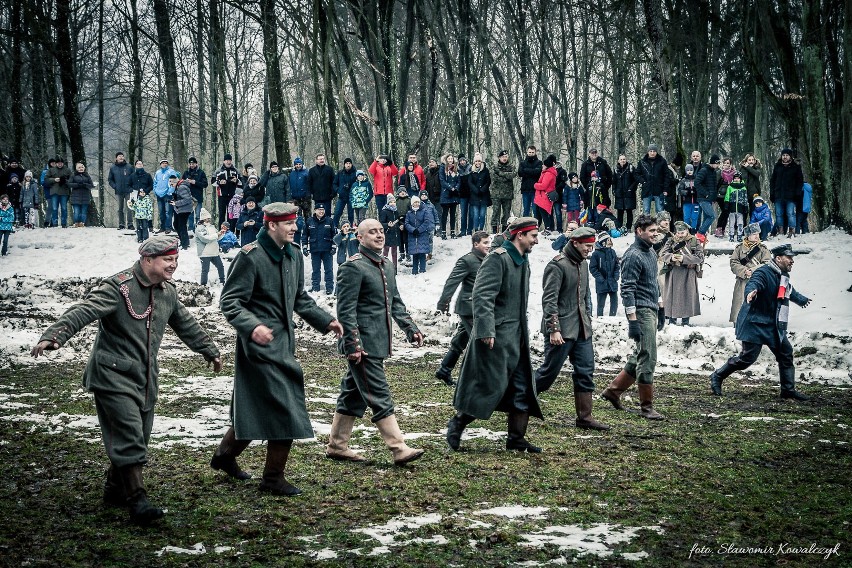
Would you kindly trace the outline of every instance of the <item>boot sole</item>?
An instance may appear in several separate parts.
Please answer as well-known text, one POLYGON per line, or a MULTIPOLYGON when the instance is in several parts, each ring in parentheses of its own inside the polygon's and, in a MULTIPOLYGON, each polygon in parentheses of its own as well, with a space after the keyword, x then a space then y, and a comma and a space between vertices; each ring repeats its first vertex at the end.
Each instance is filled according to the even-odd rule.
POLYGON ((283 489, 279 489, 260 485, 258 490, 261 492, 266 493, 277 496, 284 496, 291 497, 296 496, 302 494, 302 490, 297 487, 293 486, 283 489))
POLYGON ((399 460, 394 460, 394 465, 404 465, 411 462, 415 461, 421 458, 425 454, 425 450, 419 450, 410 456, 399 460))
POLYGON ((326 453, 327 458, 335 461, 348 462, 362 463, 368 461, 365 457, 359 455, 351 456, 338 455, 326 453))

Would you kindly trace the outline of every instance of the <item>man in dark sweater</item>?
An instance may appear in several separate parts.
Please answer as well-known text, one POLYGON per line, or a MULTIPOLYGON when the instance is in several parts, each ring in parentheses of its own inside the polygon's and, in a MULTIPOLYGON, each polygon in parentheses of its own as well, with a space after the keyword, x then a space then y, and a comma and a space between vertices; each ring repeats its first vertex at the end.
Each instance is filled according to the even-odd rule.
POLYGON ((652 247, 658 231, 657 218, 643 214, 638 217, 634 225, 635 240, 622 259, 621 295, 628 321, 628 338, 635 340, 635 350, 629 357, 626 365, 601 396, 619 410, 624 410, 620 397, 638 378, 638 389, 641 408, 640 415, 651 420, 661 420, 665 418, 653 409, 653 376, 657 358, 656 347, 656 334, 664 322, 664 311, 659 305, 660 294, 657 277, 657 256, 652 247))
POLYGON ((543 162, 537 157, 537 150, 535 146, 529 146, 526 151, 526 158, 520 162, 518 170, 518 176, 521 180, 521 185, 520 189, 522 198, 522 216, 526 217, 534 214, 535 207, 533 203, 535 192, 534 184, 538 182, 543 170, 543 162))

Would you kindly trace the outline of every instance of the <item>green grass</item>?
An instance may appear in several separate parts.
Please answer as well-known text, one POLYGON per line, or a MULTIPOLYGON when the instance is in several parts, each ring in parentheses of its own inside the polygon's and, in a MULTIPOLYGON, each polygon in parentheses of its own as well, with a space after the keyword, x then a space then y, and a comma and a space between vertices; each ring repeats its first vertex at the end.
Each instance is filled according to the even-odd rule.
MULTIPOLYGON (((804 386, 817 400, 804 405, 779 400, 776 386, 743 386, 735 378, 726 382, 722 400, 708 395, 707 378, 668 374, 657 378, 658 408, 669 420, 653 424, 629 413, 618 413, 596 399, 594 417, 614 426, 609 433, 595 434, 573 428, 574 411, 570 378, 566 373, 542 399, 546 422, 533 421, 528 437, 546 450, 542 455, 506 453, 502 440, 475 439, 463 442, 463 452, 448 452, 442 436, 419 438, 410 445, 427 449, 426 457, 408 467, 394 467, 377 434, 354 440, 373 461, 365 465, 331 462, 324 457, 321 443, 296 444, 291 455, 288 478, 305 491, 299 498, 276 498, 257 493, 257 479, 237 483, 208 468, 213 447, 152 449, 145 476, 152 502, 169 510, 162 524, 147 529, 129 525, 124 510, 107 508, 100 502, 106 456, 92 431, 49 433, 45 427, 8 419, 0 420, 0 513, 0 565, 129 566, 297 566, 301 565, 392 566, 499 566, 532 560, 545 564, 561 557, 582 566, 701 566, 848 565, 852 503, 847 479, 852 465, 849 429, 852 401, 849 389, 804 386), (555 525, 593 526, 601 522, 628 528, 659 526, 661 530, 642 529, 631 539, 610 545, 614 555, 601 557, 547 544, 540 548, 523 546, 524 536, 555 525), (390 545, 390 553, 365 556, 381 542, 353 529, 382 525, 399 516, 411 517, 438 514, 441 521, 401 533, 397 542, 420 538, 428 542, 390 545), (840 554, 824 562, 820 555, 717 554, 726 542, 743 547, 840 545, 840 554), (547 508, 541 518, 508 518, 472 515, 474 511, 508 504, 547 508), (168 545, 189 548, 201 542, 208 551, 200 556, 155 553, 168 545), (325 563, 309 555, 325 548, 339 555, 325 563), (693 545, 709 547, 711 554, 689 556, 693 545), (627 560, 622 553, 647 552, 644 561, 627 560), (742 421, 742 417, 772 417, 771 421, 742 421), (226 552, 213 553, 213 546, 233 547, 226 552)), ((0 394, 35 393, 38 397, 11 400, 34 405, 27 409, 3 409, 3 414, 95 414, 91 397, 80 396, 81 364, 11 368, 0 394)), ((415 415, 398 417, 404 431, 438 434, 451 414, 451 391, 431 377, 437 361, 428 359, 389 365, 388 374, 396 402, 415 415)), ((202 391, 185 396, 165 396, 181 376, 212 374, 198 357, 160 362, 171 374, 162 378, 160 416, 187 417, 201 406, 227 405, 227 399, 210 399, 202 391)), ((336 388, 344 365, 327 346, 314 346, 300 354, 308 381, 336 388)), ((266 447, 255 443, 242 455, 241 465, 259 477, 266 447)), ((330 423, 333 408, 328 404, 308 403, 316 419, 330 423)), ((505 415, 495 414, 490 421, 470 425, 505 431, 505 415)), ((308 396, 335 396, 329 391, 308 388, 308 396)), ((609 378, 595 377, 600 388, 609 378)))

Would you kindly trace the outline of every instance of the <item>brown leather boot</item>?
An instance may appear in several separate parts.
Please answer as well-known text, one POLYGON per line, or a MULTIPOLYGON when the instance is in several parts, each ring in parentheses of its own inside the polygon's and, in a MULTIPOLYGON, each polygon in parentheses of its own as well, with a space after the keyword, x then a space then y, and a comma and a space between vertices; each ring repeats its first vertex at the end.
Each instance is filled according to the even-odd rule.
POLYGON ((126 502, 129 509, 130 520, 135 524, 143 526, 148 525, 164 516, 164 512, 162 509, 155 507, 149 503, 143 481, 142 468, 142 464, 135 464, 120 468, 120 474, 127 498, 126 502))
POLYGON ((576 426, 583 429, 602 430, 609 430, 611 426, 598 422, 592 418, 592 408, 593 404, 591 392, 575 392, 575 406, 577 414, 576 422, 576 426))
POLYGON ((610 402, 616 410, 626 410, 621 403, 621 395, 637 380, 625 370, 622 369, 616 377, 610 384, 601 394, 601 398, 610 402))
POLYGON ((264 492, 268 492, 274 495, 283 496, 294 496, 302 493, 302 491, 288 482, 284 476, 284 472, 292 445, 292 440, 279 440, 281 441, 268 440, 266 460, 262 480, 259 486, 259 491, 264 492))
POLYGON ((362 462, 367 460, 364 457, 350 449, 348 445, 350 440, 356 417, 335 412, 329 436, 329 442, 326 449, 326 456, 331 459, 343 461, 362 462))
POLYGON ((664 416, 656 412, 653 407, 653 384, 639 384, 638 389, 641 409, 639 414, 649 420, 665 420, 664 416))
POLYGON ((392 453, 395 465, 402 465, 418 459, 426 452, 422 449, 414 449, 409 447, 405 444, 403 435, 398 425, 395 415, 391 415, 376 422, 375 424, 379 431, 382 438, 392 453))
POLYGON ((233 478, 240 480, 250 479, 252 475, 240 469, 236 459, 250 444, 251 440, 237 440, 235 437, 235 430, 231 426, 223 438, 219 446, 212 457, 210 464, 213 469, 223 471, 233 478))

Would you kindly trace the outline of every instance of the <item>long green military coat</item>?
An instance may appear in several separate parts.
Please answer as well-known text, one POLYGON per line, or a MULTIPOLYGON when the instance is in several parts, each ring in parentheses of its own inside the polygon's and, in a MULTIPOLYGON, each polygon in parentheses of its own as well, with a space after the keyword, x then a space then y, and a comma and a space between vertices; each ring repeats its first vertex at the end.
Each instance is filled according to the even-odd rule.
POLYGON ((488 419, 495 410, 504 412, 511 410, 510 401, 503 401, 512 373, 520 366, 529 383, 529 414, 543 419, 537 399, 529 354, 529 338, 527 316, 530 272, 528 260, 517 251, 511 241, 507 240, 485 258, 477 274, 472 295, 472 303, 474 322, 473 334, 461 369, 453 405, 457 410, 480 419, 488 419), (495 337, 494 348, 490 349, 479 339, 495 337))
POLYGON ((387 359, 392 353, 392 320, 395 320, 410 341, 419 330, 408 313, 396 286, 394 265, 387 258, 360 245, 359 252, 339 267, 337 279, 337 316, 345 332, 338 343, 339 353, 346 355, 364 350, 368 357, 387 359))
POLYGON ((459 316, 468 317, 473 316, 472 303, 472 293, 477 274, 485 255, 474 249, 458 259, 450 275, 445 283, 442 294, 438 302, 438 309, 443 311, 448 309, 451 299, 460 283, 461 289, 455 303, 455 311, 459 316))
POLYGON ((546 265, 543 276, 542 317, 541 333, 545 336, 545 341, 549 341, 549 334, 559 330, 565 340, 587 339, 592 333, 591 314, 592 310, 588 263, 569 241, 559 254, 546 265))
POLYGON ((74 335, 91 322, 99 319, 99 328, 83 378, 84 387, 93 392, 108 392, 131 396, 144 412, 152 409, 158 397, 158 352, 167 324, 194 351, 203 355, 209 361, 220 355, 216 345, 179 300, 174 283, 170 281, 151 285, 137 260, 132 267, 105 280, 83 301, 73 306, 45 331, 39 340, 55 342, 62 346, 74 335))
POLYGON ((325 331, 334 318, 319 307, 304 289, 304 268, 301 250, 293 244, 280 249, 262 228, 255 242, 243 247, 231 266, 220 300, 221 311, 237 332, 234 389, 231 407, 231 419, 238 440, 278 440, 312 438, 314 434, 306 408, 303 372, 295 356, 294 312, 317 330, 325 331), (261 324, 271 328, 274 340, 263 347, 251 340, 252 331, 261 324))

